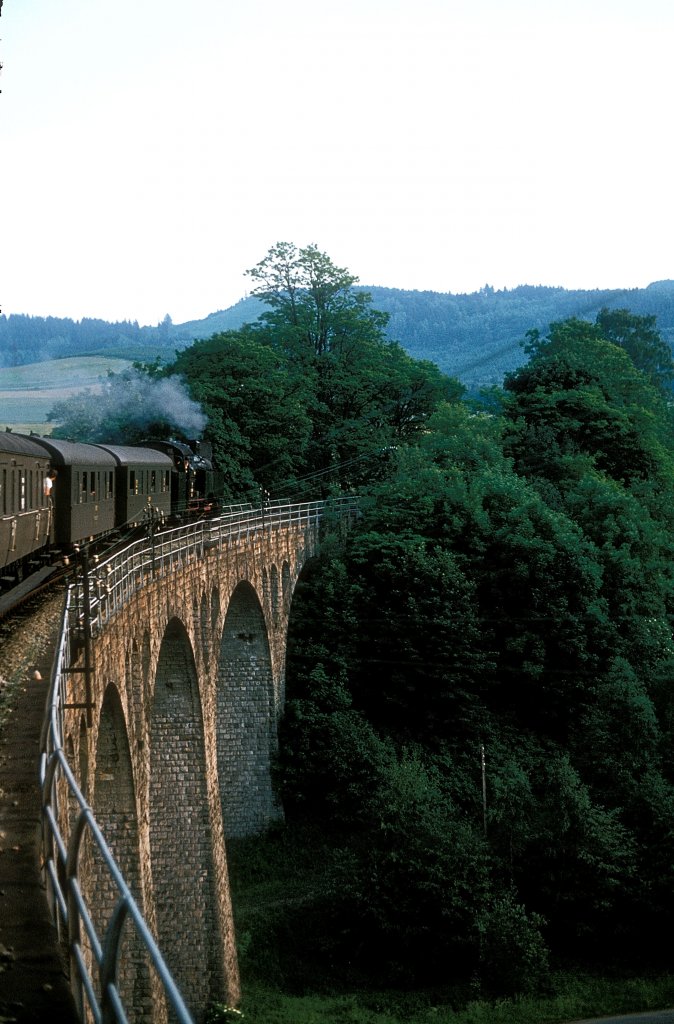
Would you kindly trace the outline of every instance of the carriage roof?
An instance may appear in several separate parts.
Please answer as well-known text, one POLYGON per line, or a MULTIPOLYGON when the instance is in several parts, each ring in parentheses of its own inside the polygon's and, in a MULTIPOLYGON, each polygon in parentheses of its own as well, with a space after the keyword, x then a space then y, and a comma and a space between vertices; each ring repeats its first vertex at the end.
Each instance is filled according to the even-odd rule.
POLYGON ((158 467, 165 469, 173 469, 173 460, 169 455, 156 449, 151 448, 116 445, 99 444, 94 446, 111 454, 119 466, 158 467))
POLYGON ((115 460, 110 453, 91 445, 45 437, 33 436, 29 439, 34 442, 47 452, 53 466, 82 466, 100 468, 115 467, 115 460))
POLYGON ((6 431, 0 435, 0 452, 5 452, 14 455, 21 454, 43 459, 48 458, 43 447, 35 443, 34 439, 20 434, 16 434, 10 431, 6 431))

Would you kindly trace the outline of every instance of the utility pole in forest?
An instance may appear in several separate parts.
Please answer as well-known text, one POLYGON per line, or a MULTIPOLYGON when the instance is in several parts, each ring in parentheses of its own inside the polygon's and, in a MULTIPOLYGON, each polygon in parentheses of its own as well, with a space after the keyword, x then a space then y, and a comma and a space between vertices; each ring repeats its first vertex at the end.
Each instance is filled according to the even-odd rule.
POLYGON ((483 822, 483 828, 485 840, 487 836, 487 805, 486 782, 486 767, 485 748, 483 742, 480 745, 481 768, 482 790, 483 822))

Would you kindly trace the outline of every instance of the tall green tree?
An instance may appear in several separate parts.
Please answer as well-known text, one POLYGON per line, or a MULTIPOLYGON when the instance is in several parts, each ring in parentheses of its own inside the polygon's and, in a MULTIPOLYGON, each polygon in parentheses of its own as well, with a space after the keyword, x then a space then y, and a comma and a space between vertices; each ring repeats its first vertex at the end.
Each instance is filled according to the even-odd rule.
POLYGON ((299 249, 293 243, 279 242, 271 248, 263 260, 247 272, 256 283, 251 293, 264 301, 270 308, 260 317, 273 331, 275 342, 297 355, 322 356, 337 352, 342 354, 367 340, 380 340, 389 315, 371 309, 370 294, 352 289, 358 278, 344 268, 338 267, 313 244, 299 249))
POLYGON ((257 329, 267 343, 284 355, 308 385, 307 411, 312 421, 312 432, 306 455, 306 474, 326 487, 360 487, 364 481, 381 470, 381 455, 398 444, 405 444, 419 432, 440 400, 457 399, 465 390, 458 382, 444 376, 433 363, 412 360, 399 345, 386 339, 383 332, 388 317, 372 308, 370 293, 354 289, 357 278, 344 268, 338 267, 314 245, 299 249, 289 243, 277 243, 257 266, 248 272, 257 283, 253 292, 269 306, 257 329))
POLYGON ((538 332, 529 333, 530 361, 506 378, 504 386, 511 399, 507 407, 507 416, 514 426, 509 444, 521 472, 532 477, 540 476, 552 482, 566 475, 581 476, 592 470, 628 484, 658 476, 669 459, 667 452, 671 439, 668 414, 662 396, 644 373, 637 369, 626 351, 604 339, 598 326, 574 318, 550 326, 548 337, 542 338, 538 332))
POLYGON ((638 316, 625 309, 610 310, 604 307, 596 317, 596 324, 603 338, 624 349, 628 354, 636 367, 647 375, 652 384, 669 395, 674 379, 674 360, 671 348, 664 340, 657 329, 655 316, 638 316))

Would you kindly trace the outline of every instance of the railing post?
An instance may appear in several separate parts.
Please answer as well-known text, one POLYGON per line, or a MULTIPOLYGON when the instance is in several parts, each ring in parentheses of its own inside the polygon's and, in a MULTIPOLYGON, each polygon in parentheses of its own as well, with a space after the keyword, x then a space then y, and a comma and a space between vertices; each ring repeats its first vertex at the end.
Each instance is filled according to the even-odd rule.
POLYGON ((75 889, 73 883, 77 881, 79 862, 79 850, 87 814, 83 808, 75 823, 70 839, 66 864, 66 895, 68 914, 68 944, 70 964, 70 983, 77 1011, 81 1020, 85 1020, 84 989, 79 963, 75 955, 75 950, 81 947, 81 925, 79 909, 75 895, 75 889))
POLYGON ((100 969, 100 979, 102 1024, 115 1024, 119 1019, 111 992, 117 985, 117 978, 120 946, 124 927, 128 911, 128 901, 122 898, 116 906, 107 929, 100 969))
POLYGON ((82 595, 84 658, 84 672, 86 715, 87 727, 91 728, 93 723, 92 704, 92 675, 93 671, 91 638, 91 603, 88 553, 86 547, 82 547, 82 595))

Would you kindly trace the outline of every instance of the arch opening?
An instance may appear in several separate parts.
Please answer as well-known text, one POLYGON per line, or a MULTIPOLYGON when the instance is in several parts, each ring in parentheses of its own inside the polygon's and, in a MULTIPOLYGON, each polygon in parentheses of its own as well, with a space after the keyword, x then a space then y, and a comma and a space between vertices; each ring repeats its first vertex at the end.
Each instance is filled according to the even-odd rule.
POLYGON ((269 644, 263 612, 257 594, 250 584, 241 582, 231 596, 225 619, 219 653, 217 679, 217 747, 218 769, 225 836, 243 836, 262 831, 281 816, 281 809, 272 787, 271 762, 277 743, 273 677, 269 644))
POLYGON ((214 873, 210 834, 203 727, 194 655, 188 635, 182 623, 175 619, 169 622, 162 640, 157 664, 150 727, 150 843, 158 941, 176 981, 192 1011, 199 1016, 222 988, 223 980, 218 965, 221 961, 214 889, 214 873))
MULTIPOLYGON (((135 790, 126 719, 117 687, 111 682, 106 688, 100 714, 93 784, 93 803, 97 821, 126 882, 139 906, 143 907, 141 884, 138 824, 135 790)), ((120 991, 130 1020, 136 1024, 151 1020, 150 977, 146 955, 135 931, 127 926, 123 935, 118 980, 120 991)), ((119 894, 97 848, 90 842, 88 848, 91 865, 92 896, 91 907, 99 937, 103 935, 119 898, 119 894)))

